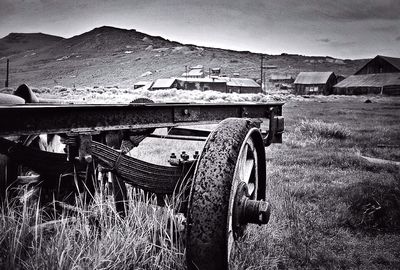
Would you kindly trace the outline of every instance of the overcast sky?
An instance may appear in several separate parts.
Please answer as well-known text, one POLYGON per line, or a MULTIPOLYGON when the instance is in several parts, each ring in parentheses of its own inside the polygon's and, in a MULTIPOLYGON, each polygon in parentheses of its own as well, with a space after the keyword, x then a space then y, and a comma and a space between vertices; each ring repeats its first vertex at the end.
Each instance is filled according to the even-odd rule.
POLYGON ((0 0, 0 38, 11 32, 41 32, 66 37, 70 37, 104 25, 136 30, 185 43, 242 50, 272 54, 291 53, 310 55, 326 55, 342 58, 371 58, 378 54, 400 57, 400 0, 152 0, 0 0))

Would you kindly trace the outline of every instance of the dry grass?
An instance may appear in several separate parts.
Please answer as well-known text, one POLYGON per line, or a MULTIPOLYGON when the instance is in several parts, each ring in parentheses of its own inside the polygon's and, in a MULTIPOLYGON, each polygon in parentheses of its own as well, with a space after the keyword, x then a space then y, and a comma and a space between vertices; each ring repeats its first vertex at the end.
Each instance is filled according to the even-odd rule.
MULTIPOLYGON (((55 212, 51 206, 44 208, 40 207, 37 200, 14 201, 2 208, 2 213, 0 223, 1 233, 0 244, 0 268, 5 269, 134 269, 184 269, 182 237, 177 237, 181 231, 173 229, 182 227, 174 213, 172 204, 163 208, 154 206, 156 198, 148 198, 142 193, 130 193, 130 211, 124 220, 116 213, 113 200, 103 194, 98 194, 92 204, 84 205, 78 197, 77 206, 74 211, 65 211, 58 213, 56 219, 51 218, 55 212)), ((24 197, 28 197, 25 192, 24 197)))
MULTIPOLYGON (((400 99, 374 99, 372 104, 364 104, 361 99, 332 98, 325 100, 317 98, 287 103, 284 108, 286 127, 283 144, 267 147, 267 197, 273 208, 272 221, 266 226, 249 225, 247 236, 238 243, 231 269, 400 269, 400 179, 399 168, 395 166, 371 164, 357 157, 356 152, 360 151, 370 156, 396 160, 400 159, 399 149, 387 146, 383 152, 379 144, 400 145, 398 118, 400 107, 400 99)), ((163 209, 149 205, 145 198, 131 195, 129 215, 124 221, 116 215, 112 202, 107 196, 97 197, 93 205, 81 207, 76 215, 65 213, 53 222, 49 221, 35 203, 12 204, 2 209, 0 221, 0 268, 17 269, 53 269, 57 267, 63 269, 185 269, 183 239, 174 234, 171 223, 175 220, 171 206, 163 209), (97 224, 93 227, 93 216, 97 224)), ((145 140, 133 155, 164 163, 172 152, 200 150, 202 144, 149 139, 145 140)))
POLYGON ((349 137, 350 133, 348 129, 342 125, 338 123, 326 123, 320 120, 307 120, 309 119, 300 121, 299 129, 302 134, 303 135, 311 137, 319 137, 329 139, 345 139, 349 137))

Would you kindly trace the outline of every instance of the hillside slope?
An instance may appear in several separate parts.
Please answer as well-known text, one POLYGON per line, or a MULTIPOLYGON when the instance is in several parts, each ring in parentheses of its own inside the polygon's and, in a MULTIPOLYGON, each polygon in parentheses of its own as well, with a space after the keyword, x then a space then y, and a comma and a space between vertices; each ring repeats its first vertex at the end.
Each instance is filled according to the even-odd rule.
MULTIPOLYGON (((136 31, 103 26, 82 34, 67 39, 41 34, 12 34, 0 40, 0 86, 4 85, 5 73, 5 59, 9 57, 11 67, 10 86, 14 87, 22 83, 26 83, 38 87, 44 86, 49 87, 56 85, 72 86, 130 86, 138 80, 152 80, 163 77, 180 76, 185 70, 185 66, 202 65, 206 68, 221 67, 223 73, 229 75, 237 71, 242 77, 260 78, 260 54, 188 45, 168 40, 161 37, 152 36, 136 31), (10 37, 17 36, 21 42, 14 42, 11 50, 9 44, 10 37), (142 78, 143 73, 152 74, 142 78)), ((313 57, 283 54, 281 55, 264 55, 264 65, 277 66, 275 70, 265 70, 267 79, 273 73, 291 74, 295 77, 299 71, 333 71, 337 74, 349 75, 354 73, 366 60, 342 60, 329 57, 313 57)))
POLYGON ((41 33, 11 33, 0 40, 0 57, 9 56, 16 54, 23 53, 27 53, 30 51, 37 50, 53 46, 58 42, 65 39, 64 38, 56 36, 49 35, 41 33))

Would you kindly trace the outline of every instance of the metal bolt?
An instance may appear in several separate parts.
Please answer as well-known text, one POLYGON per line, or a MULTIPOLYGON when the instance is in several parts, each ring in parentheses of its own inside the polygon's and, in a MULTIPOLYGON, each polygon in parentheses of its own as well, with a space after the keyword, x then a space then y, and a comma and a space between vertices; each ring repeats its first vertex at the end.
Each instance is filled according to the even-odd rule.
POLYGON ((189 160, 189 155, 185 153, 187 152, 183 151, 182 152, 181 157, 183 161, 185 161, 189 160))
POLYGON ((193 159, 198 159, 199 157, 199 151, 195 151, 194 156, 193 154, 193 159))
POLYGON ((259 201, 259 224, 267 224, 269 221, 271 213, 271 208, 269 203, 264 201, 259 201))
POLYGON ((94 160, 93 159, 92 155, 88 155, 90 154, 84 156, 84 158, 85 162, 90 163, 94 160))
POLYGON ((244 206, 242 212, 241 223, 248 223, 259 224, 259 225, 263 224, 267 224, 269 221, 271 213, 270 205, 268 202, 262 201, 251 200, 246 198, 243 203, 244 203, 244 206))
POLYGON ((176 153, 171 153, 170 158, 168 161, 170 164, 170 165, 175 166, 179 166, 181 161, 180 161, 175 154, 176 153))

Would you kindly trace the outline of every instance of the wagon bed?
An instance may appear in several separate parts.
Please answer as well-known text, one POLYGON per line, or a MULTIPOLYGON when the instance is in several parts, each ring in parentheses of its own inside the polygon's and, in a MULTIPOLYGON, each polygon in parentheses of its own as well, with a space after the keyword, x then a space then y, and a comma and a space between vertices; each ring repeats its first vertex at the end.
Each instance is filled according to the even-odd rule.
POLYGON ((282 114, 283 103, 239 103, 231 104, 165 103, 149 103, 144 99, 139 103, 107 105, 67 104, 46 104, 34 103, 18 105, 0 105, 0 190, 3 195, 10 183, 29 182, 29 176, 21 175, 21 165, 31 168, 37 173, 42 185, 44 195, 47 191, 53 194, 61 190, 70 192, 71 187, 63 187, 60 182, 68 174, 83 183, 85 193, 95 193, 94 172, 106 173, 112 182, 117 211, 125 216, 127 192, 126 184, 142 189, 146 192, 157 194, 160 198, 178 193, 183 195, 180 211, 186 216, 186 255, 189 269, 228 269, 234 241, 243 235, 248 223, 263 224, 269 223, 270 206, 266 201, 266 188, 265 146, 281 142, 284 125, 282 114), (170 157, 170 166, 163 166, 136 159, 125 154, 147 137, 160 137, 152 132, 158 128, 168 128, 168 134, 161 137, 166 139, 205 140, 204 149, 192 158, 185 154, 170 157), (65 153, 52 153, 40 150, 32 145, 40 134, 60 136, 67 147, 65 153), (193 126, 219 123, 213 131, 197 130, 193 126), (269 121, 268 130, 261 133, 260 123, 265 120, 269 121), (129 145, 128 150, 122 148, 124 144, 129 145))

